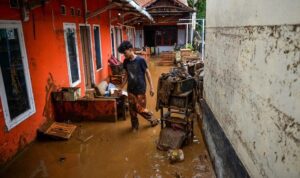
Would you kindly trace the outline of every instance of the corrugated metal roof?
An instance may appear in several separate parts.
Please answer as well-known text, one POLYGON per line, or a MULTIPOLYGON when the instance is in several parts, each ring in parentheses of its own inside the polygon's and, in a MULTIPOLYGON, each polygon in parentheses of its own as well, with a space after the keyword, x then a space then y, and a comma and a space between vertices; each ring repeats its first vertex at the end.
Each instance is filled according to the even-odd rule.
MULTIPOLYGON (((139 5, 143 7, 143 6, 151 4, 155 2, 156 1, 158 0, 135 0, 139 5)), ((174 0, 177 1, 187 6, 188 6, 187 0, 174 0)))
POLYGON ((135 0, 139 5, 143 7, 144 6, 153 2, 155 2, 155 0, 135 0))
POLYGON ((187 0, 176 0, 178 1, 187 6, 188 6, 187 0))

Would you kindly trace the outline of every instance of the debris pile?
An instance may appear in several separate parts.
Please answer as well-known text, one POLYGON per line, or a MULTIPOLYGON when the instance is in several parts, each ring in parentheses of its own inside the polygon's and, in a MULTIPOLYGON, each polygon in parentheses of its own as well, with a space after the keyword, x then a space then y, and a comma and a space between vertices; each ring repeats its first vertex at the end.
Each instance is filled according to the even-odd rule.
POLYGON ((156 110, 158 110, 161 104, 162 105, 169 105, 169 99, 172 93, 174 93, 178 94, 186 92, 192 90, 194 86, 194 82, 195 82, 191 75, 183 68, 174 68, 168 73, 162 73, 159 79, 158 84, 157 93, 157 97, 156 110))

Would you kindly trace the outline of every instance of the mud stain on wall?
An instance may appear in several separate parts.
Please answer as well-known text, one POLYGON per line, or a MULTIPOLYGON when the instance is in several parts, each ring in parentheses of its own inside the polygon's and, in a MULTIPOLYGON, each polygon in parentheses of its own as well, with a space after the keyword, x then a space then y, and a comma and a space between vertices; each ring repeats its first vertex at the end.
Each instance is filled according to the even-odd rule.
POLYGON ((54 120, 54 112, 51 97, 51 92, 55 91, 59 88, 58 87, 55 83, 55 82, 51 73, 50 72, 47 79, 47 83, 45 87, 45 93, 46 91, 45 100, 45 105, 43 111, 43 116, 48 120, 54 120))

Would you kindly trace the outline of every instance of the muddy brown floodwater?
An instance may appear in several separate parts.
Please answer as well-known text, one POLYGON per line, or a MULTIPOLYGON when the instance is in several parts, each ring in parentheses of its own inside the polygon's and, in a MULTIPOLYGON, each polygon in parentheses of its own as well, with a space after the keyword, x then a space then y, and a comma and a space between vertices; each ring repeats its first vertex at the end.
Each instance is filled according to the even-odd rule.
MULTIPOLYGON (((194 143, 183 147, 184 156, 185 158, 183 162, 170 164, 167 157, 167 152, 160 151, 156 149, 156 142, 158 141, 160 130, 160 126, 150 127, 146 120, 139 118, 140 124, 140 129, 136 132, 132 132, 130 122, 129 113, 126 120, 113 123, 93 122, 87 122, 75 123, 78 127, 69 141, 36 141, 31 144, 12 162, 9 165, 0 176, 2 178, 39 178, 43 177, 64 178, 138 178, 183 177, 187 178, 196 177, 210 178, 215 176, 208 153, 198 126, 196 122, 194 128, 195 134, 194 143)), ((168 72, 170 67, 166 66, 156 66, 157 59, 152 59, 149 65, 155 87, 156 87, 159 75, 163 72, 168 72)), ((155 116, 159 119, 159 113, 155 111, 156 95, 151 98, 147 91, 147 105, 149 109, 153 111, 155 116)))

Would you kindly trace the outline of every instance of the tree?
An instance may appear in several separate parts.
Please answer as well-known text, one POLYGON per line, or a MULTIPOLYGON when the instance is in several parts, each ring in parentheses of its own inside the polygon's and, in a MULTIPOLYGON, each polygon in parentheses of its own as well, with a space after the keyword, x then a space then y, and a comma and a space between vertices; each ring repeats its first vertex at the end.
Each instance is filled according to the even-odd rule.
MULTIPOLYGON (((196 10, 196 18, 199 19, 205 19, 206 15, 206 0, 187 0, 189 6, 196 10)), ((203 30, 202 25, 202 21, 197 21, 196 25, 196 29, 194 33, 194 41, 193 45, 196 49, 200 50, 200 45, 202 30, 203 30), (197 42, 198 40, 198 44, 197 42)))
POLYGON ((196 13, 197 13, 196 17, 199 18, 205 18, 206 14, 206 0, 188 0, 188 5, 191 7, 196 9, 196 13))

